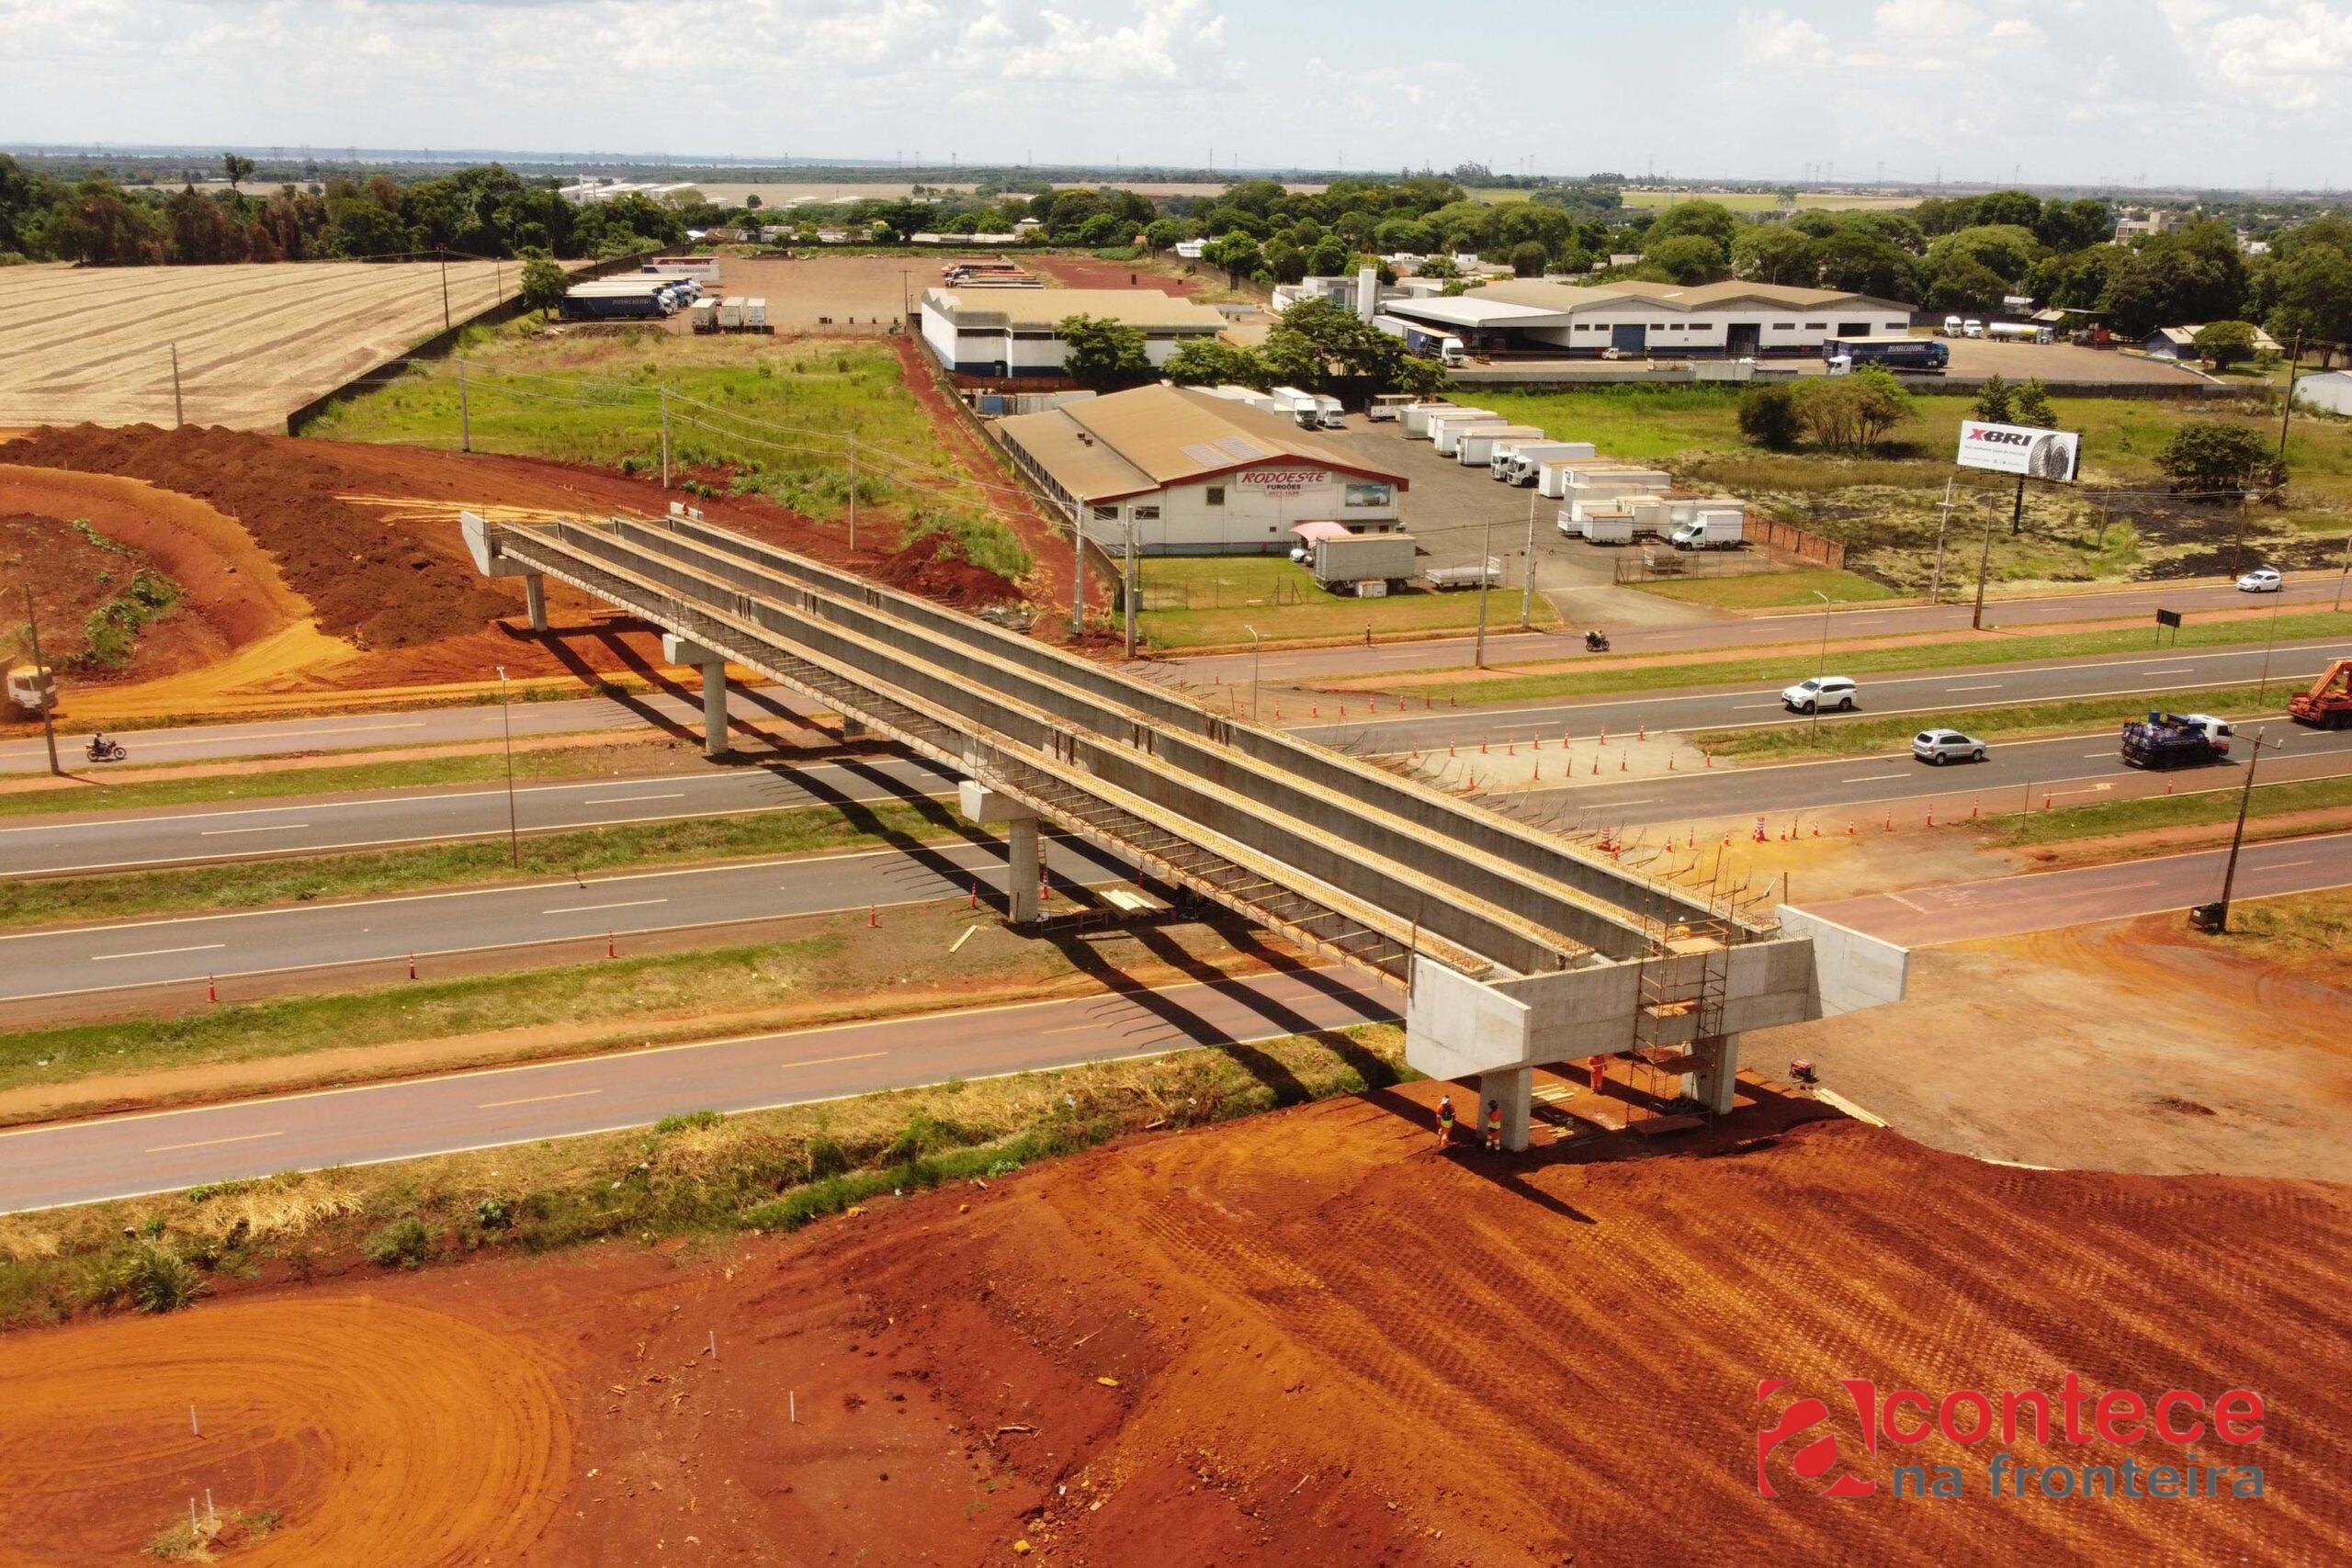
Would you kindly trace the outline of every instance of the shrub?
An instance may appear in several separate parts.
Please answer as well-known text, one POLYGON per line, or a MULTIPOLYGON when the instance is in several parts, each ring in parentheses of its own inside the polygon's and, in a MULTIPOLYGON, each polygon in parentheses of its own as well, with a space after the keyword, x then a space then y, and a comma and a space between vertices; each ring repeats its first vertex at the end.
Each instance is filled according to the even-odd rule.
POLYGON ((691 1112, 664 1117, 655 1123, 653 1130, 657 1135, 718 1125, 723 1119, 720 1113, 714 1110, 705 1109, 691 1112))
POLYGON ((2191 421, 2178 428, 2157 456, 2156 462, 2179 491, 2237 491, 2265 481, 2284 482, 2283 466, 2273 463, 2267 435, 2248 427, 2215 421, 2191 421))
POLYGON ((368 1234, 361 1243, 362 1255, 380 1267, 414 1269, 431 1255, 432 1235, 420 1219, 411 1214, 368 1234))
POLYGON ((1790 451, 1797 446, 1803 429, 1795 388, 1786 384, 1765 383, 1749 386, 1740 398, 1736 416, 1740 432, 1752 444, 1775 451, 1790 451))
POLYGON ((807 1147, 807 1157, 811 1179, 821 1179, 838 1175, 850 1168, 846 1152, 837 1140, 830 1136, 820 1134, 809 1139, 807 1147))
POLYGON ((179 1254, 157 1243, 126 1245, 102 1257, 91 1267, 79 1293, 87 1305, 128 1305, 139 1311, 158 1314, 178 1311, 191 1304, 206 1287, 197 1269, 179 1254))
POLYGON ((481 1230, 503 1230, 511 1227, 513 1221, 511 1207, 505 1199, 497 1195, 481 1199, 476 1207, 476 1223, 481 1230))

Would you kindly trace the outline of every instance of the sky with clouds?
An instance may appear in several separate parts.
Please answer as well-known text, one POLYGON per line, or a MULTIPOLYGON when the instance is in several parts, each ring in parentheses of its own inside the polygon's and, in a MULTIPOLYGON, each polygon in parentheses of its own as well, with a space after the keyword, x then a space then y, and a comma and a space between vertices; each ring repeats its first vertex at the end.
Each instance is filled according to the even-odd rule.
POLYGON ((2007 180, 2333 187, 2352 182, 2352 0, 1675 0, 1642 6, 1579 0, 1367 0, 1316 6, 1287 0, 0 0, 0 142, 481 148, 716 155, 1161 164, 1394 169, 1482 161, 1498 169, 1783 178, 2007 180))

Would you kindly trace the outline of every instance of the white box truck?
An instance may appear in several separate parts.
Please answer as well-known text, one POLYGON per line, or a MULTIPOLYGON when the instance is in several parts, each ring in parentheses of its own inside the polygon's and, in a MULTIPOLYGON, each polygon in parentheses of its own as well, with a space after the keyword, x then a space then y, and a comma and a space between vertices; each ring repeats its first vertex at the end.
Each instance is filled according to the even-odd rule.
POLYGON ((1539 427, 1506 424, 1501 426, 1479 425, 1465 431, 1455 453, 1457 461, 1465 467, 1485 468, 1490 467, 1495 446, 1499 441, 1540 438, 1544 434, 1539 427))
POLYGON ((1736 547, 1744 543, 1744 513, 1738 508, 1702 507, 1690 519, 1677 525, 1669 536, 1669 543, 1676 548, 1688 550, 1736 547))
POLYGON ((1316 428, 1319 423, 1320 412, 1314 395, 1299 389, 1277 386, 1269 392, 1276 410, 1304 428, 1316 428))
POLYGON ((1339 399, 1328 394, 1316 394, 1314 400, 1317 413, 1317 423, 1320 428, 1338 429, 1344 428, 1344 410, 1339 399))
POLYGON ((1576 458, 1592 459, 1596 455, 1593 443, 1543 440, 1534 442, 1514 442, 1498 450, 1505 455, 1496 477, 1512 485, 1524 488, 1535 485, 1540 478, 1542 467, 1547 461, 1576 458))

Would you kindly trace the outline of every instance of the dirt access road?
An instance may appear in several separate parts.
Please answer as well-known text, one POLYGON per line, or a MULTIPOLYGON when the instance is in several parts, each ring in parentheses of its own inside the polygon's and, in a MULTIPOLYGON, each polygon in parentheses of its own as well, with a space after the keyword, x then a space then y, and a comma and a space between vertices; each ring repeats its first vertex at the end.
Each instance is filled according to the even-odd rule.
POLYGON ((246 1294, 172 1320, 101 1322, 17 1335, 0 1362, 0 1462, 18 1482, 10 1547, 17 1561, 55 1564, 130 1552, 209 1484, 221 1506, 277 1509, 282 1526, 241 1562, 330 1562, 358 1539, 379 1562, 989 1563, 1026 1540, 1039 1559, 1091 1564, 1678 1564, 1799 1561, 2324 1562, 2352 1555, 2352 1510, 2339 1483, 2352 1438, 2342 1295, 2352 1271, 2352 1196, 2314 1183, 2041 1172, 1975 1164, 1772 1096, 1703 1151, 1583 1139, 1526 1161, 1431 1153, 1427 1085, 1115 1145, 1004 1179, 893 1202, 781 1239, 744 1238, 677 1255, 624 1248, 246 1294), (1865 1449, 1835 1379, 1868 1376, 1885 1387, 2056 1390, 2070 1372, 2090 1390, 2258 1389, 2271 1418, 2252 1450, 2202 1445, 2198 1463, 2260 1462, 2266 1498, 1987 1498, 1984 1466, 1995 1446, 2028 1465, 2174 1461, 2163 1442, 1865 1449), (1879 1486, 1862 1500, 1826 1499, 1778 1452, 1758 1495, 1758 1380, 1830 1400, 1840 1468, 1879 1486), (1918 1502, 1888 1495, 1895 1461, 1960 1466, 1965 1496, 1918 1502))

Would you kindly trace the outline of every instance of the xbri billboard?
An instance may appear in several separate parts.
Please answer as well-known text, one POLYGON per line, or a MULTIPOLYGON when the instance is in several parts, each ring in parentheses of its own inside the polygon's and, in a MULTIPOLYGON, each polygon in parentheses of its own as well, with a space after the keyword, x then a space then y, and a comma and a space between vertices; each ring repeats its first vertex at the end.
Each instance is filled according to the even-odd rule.
POLYGON ((1957 459, 1960 466, 2059 481, 2072 481, 2078 476, 2079 433, 1963 421, 1960 434, 1957 459))

